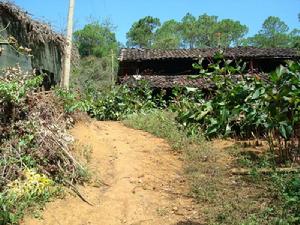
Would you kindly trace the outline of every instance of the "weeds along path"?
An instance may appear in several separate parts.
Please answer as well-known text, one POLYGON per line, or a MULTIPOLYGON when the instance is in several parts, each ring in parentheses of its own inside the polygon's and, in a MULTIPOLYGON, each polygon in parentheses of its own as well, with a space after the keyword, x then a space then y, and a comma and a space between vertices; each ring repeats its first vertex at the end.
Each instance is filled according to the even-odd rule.
POLYGON ((185 197, 187 192, 187 185, 183 176, 182 161, 171 150, 166 142, 147 133, 128 128, 117 122, 101 122, 94 121, 90 122, 82 122, 77 124, 72 131, 72 133, 79 143, 89 145, 92 150, 90 164, 91 169, 99 180, 93 184, 83 187, 79 187, 80 192, 94 205, 92 207, 75 196, 69 195, 66 198, 49 203, 43 213, 42 219, 25 218, 23 224, 28 225, 42 224, 49 225, 57 224, 66 225, 113 225, 124 224, 135 225, 186 224, 199 224, 190 222, 199 220, 195 206, 191 198, 185 197))

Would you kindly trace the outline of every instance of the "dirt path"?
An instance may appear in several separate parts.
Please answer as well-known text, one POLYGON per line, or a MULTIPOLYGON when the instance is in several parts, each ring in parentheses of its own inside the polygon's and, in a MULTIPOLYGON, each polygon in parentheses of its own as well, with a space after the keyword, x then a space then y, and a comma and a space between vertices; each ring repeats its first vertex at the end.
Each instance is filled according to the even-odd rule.
POLYGON ((57 224, 62 225, 117 225, 121 224, 136 225, 168 225, 201 224, 188 222, 198 220, 197 210, 193 201, 185 196, 187 192, 187 185, 182 173, 182 163, 178 156, 174 155, 166 142, 147 133, 128 128, 117 122, 98 122, 95 121, 87 123, 78 123, 72 131, 73 134, 79 143, 89 145, 92 150, 91 160, 90 164, 92 169, 101 180, 98 185, 79 187, 80 191, 94 206, 90 206, 75 196, 68 196, 64 199, 49 203, 43 213, 42 220, 30 218, 25 218, 23 225, 34 225, 38 224, 49 225, 57 224))

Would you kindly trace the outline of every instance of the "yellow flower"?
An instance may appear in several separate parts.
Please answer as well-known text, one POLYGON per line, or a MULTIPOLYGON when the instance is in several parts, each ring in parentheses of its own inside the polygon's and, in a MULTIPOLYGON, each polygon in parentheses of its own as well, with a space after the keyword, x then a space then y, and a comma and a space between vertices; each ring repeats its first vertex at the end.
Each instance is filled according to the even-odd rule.
POLYGON ((24 174, 25 178, 24 180, 18 179, 14 181, 7 185, 8 189, 7 190, 7 196, 9 196, 9 198, 15 199, 19 199, 25 197, 36 195, 40 196, 41 195, 47 192, 50 192, 54 190, 54 182, 45 175, 43 174, 38 174, 35 170, 29 169, 25 169, 24 174))

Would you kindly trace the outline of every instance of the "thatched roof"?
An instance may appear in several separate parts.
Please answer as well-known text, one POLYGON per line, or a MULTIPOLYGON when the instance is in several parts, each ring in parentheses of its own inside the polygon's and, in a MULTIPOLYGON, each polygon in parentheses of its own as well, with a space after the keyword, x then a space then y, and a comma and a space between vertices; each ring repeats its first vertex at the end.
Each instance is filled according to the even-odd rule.
MULTIPOLYGON (((53 31, 50 25, 33 19, 29 14, 14 4, 6 1, 5 2, 0 0, 0 37, 5 40, 9 40, 9 46, 4 40, 4 43, 0 43, 0 47, 3 46, 7 48, 2 56, 2 66, 9 66, 18 63, 24 65, 22 67, 38 69, 44 73, 46 72, 54 74, 55 79, 58 84, 62 71, 65 48, 67 42, 64 36, 53 31), (25 47, 22 49, 28 49, 33 57, 30 57, 30 60, 24 60, 25 63, 20 63, 22 54, 18 54, 14 49, 13 51, 15 43, 17 47, 25 47), (12 36, 12 44, 10 41, 12 36)), ((79 53, 77 47, 73 44, 72 53, 72 65, 78 65, 79 57, 79 53)))
MULTIPOLYGON (((66 42, 63 36, 54 32, 49 25, 32 19, 29 15, 17 6, 11 3, 5 2, 0 2, 0 19, 4 25, 10 33, 15 33, 21 31, 26 33, 24 34, 23 32, 22 37, 23 41, 29 45, 36 45, 40 43, 47 43, 51 42, 56 44, 61 50, 62 53, 66 42), (15 30, 17 26, 18 30, 15 30)), ((18 39, 18 35, 13 36, 18 39)))
MULTIPOLYGON (((144 49, 126 48, 121 50, 121 53, 119 59, 120 62, 144 61, 155 60, 161 60, 186 59, 192 59, 190 60, 198 59, 201 57, 213 57, 215 53, 219 51, 219 48, 192 49, 173 49, 169 50, 155 49, 144 49)), ((223 49, 225 57, 230 58, 248 58, 279 59, 299 59, 300 55, 298 51, 294 49, 280 48, 266 48, 244 47, 237 47, 233 48, 229 48, 223 49)))

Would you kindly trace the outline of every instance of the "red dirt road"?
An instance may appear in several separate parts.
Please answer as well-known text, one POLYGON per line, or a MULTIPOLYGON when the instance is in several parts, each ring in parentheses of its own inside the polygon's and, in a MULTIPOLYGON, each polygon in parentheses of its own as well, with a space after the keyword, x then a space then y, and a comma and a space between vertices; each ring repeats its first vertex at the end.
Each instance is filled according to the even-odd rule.
POLYGON ((27 225, 97 225, 119 225, 123 224, 134 225, 178 225, 199 224, 187 222, 199 220, 195 204, 192 199, 186 197, 188 186, 183 175, 182 161, 172 151, 166 142, 147 133, 128 128, 117 122, 103 122, 94 121, 90 122, 80 122, 73 128, 71 132, 80 145, 88 145, 92 149, 90 166, 94 179, 98 181, 84 187, 79 187, 80 192, 94 205, 89 205, 76 196, 67 194, 66 198, 49 203, 42 214, 42 219, 36 219, 27 216, 22 224, 27 225))

